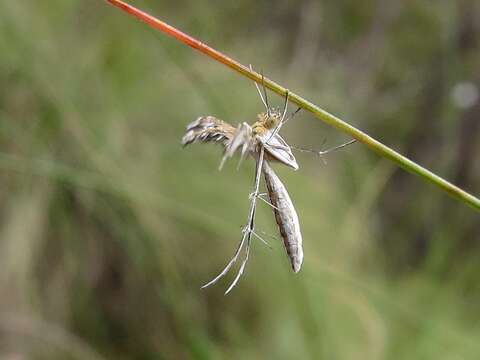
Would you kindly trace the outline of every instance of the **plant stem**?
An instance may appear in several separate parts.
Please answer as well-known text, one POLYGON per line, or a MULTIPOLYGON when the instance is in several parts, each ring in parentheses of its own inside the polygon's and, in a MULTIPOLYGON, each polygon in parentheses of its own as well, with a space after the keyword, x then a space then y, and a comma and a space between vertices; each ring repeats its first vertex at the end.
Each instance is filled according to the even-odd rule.
MULTIPOLYGON (((289 101, 310 112, 316 117, 326 123, 336 128, 363 143, 382 156, 391 160, 406 170, 421 177, 426 180, 432 183, 455 198, 479 211, 480 209, 480 199, 456 186, 409 159, 342 120, 317 106, 293 92, 289 91, 289 101)), ((186 34, 166 23, 120 0, 105 0, 110 4, 117 7, 144 22, 153 28, 169 35, 238 72, 242 75, 258 83, 262 83, 262 76, 256 72, 196 39, 186 34)), ((282 97, 286 96, 287 89, 271 80, 265 77, 263 81, 265 86, 282 97)))

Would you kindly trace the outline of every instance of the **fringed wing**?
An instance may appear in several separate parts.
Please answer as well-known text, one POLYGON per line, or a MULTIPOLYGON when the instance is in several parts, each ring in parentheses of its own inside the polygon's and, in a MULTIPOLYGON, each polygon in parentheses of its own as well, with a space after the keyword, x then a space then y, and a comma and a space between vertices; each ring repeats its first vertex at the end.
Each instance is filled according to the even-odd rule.
POLYGON ((264 176, 268 193, 278 227, 284 243, 285 248, 293 270, 296 274, 300 270, 303 260, 302 238, 298 216, 286 188, 270 166, 268 162, 264 162, 263 167, 264 176))
POLYGON ((195 142, 218 142, 226 146, 233 136, 235 128, 229 124, 212 116, 202 116, 190 123, 187 127, 186 132, 182 139, 182 145, 185 146, 195 142))
POLYGON ((248 124, 244 122, 237 127, 234 132, 233 136, 226 142, 224 155, 220 165, 220 170, 223 166, 223 165, 228 158, 232 157, 237 150, 241 147, 241 158, 240 163, 244 158, 247 153, 253 149, 255 145, 255 141, 252 135, 252 128, 248 124))

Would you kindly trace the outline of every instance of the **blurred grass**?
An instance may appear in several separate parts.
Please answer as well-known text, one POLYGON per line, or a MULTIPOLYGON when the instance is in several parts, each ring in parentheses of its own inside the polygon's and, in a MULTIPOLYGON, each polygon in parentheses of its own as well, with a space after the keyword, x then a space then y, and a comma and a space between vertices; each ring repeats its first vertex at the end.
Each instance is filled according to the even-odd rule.
MULTIPOLYGON (((278 169, 300 214, 306 254, 304 269, 297 275, 292 275, 280 243, 274 242, 272 251, 257 242, 243 279, 230 297, 223 297, 223 284, 203 292, 198 287, 217 272, 234 250, 247 210, 253 167, 246 162, 238 172, 234 161, 217 173, 220 148, 199 145, 182 151, 179 142, 186 124, 200 114, 211 114, 232 122, 249 121, 262 109, 252 84, 108 8, 102 1, 0 2, 0 222, 0 292, 0 353, 3 358, 174 358, 477 359, 480 353, 478 303, 478 215, 415 180, 405 179, 391 165, 380 161, 357 145, 329 157, 327 167, 320 160, 299 154, 300 172, 278 169)), ((449 100, 449 89, 460 81, 478 82, 478 52, 464 50, 456 42, 468 0, 457 7, 444 3, 434 8, 422 1, 400 8, 369 2, 369 6, 347 1, 334 5, 307 1, 298 8, 286 3, 259 5, 251 1, 211 6, 188 1, 188 17, 180 4, 136 0, 135 5, 155 13, 245 62, 251 64, 321 103, 327 109, 353 121, 478 194, 480 175, 478 162, 471 163, 466 174, 458 165, 471 157, 457 149, 468 142, 463 127, 476 134, 469 116, 479 116, 478 104, 462 110, 449 100), (423 121, 434 121, 434 133, 425 137, 423 121), (317 14, 310 23, 307 14, 317 14)), ((344 140, 332 130, 313 122, 304 114, 283 131, 291 144, 319 147, 325 137, 331 145, 344 140)), ((276 232, 270 210, 264 207, 259 214, 259 226, 270 234, 276 232)), ((476 141, 469 152, 480 153, 476 141)))

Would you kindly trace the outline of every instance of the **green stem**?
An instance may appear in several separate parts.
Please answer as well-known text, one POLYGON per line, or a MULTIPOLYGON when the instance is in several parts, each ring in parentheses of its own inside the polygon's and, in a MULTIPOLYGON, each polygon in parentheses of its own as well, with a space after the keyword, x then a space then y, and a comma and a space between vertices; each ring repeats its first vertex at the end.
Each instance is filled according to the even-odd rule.
MULTIPOLYGON (((452 196, 477 210, 480 210, 480 199, 454 185, 371 137, 365 133, 303 98, 295 93, 289 90, 289 100, 304 109, 310 112, 319 119, 356 139, 369 147, 380 155, 393 161, 406 170, 421 177, 435 185, 452 196)), ((110 4, 119 8, 142 21, 146 23, 150 26, 171 36, 184 43, 231 68, 242 75, 258 83, 262 84, 262 76, 258 73, 254 71, 194 38, 186 34, 166 23, 138 9, 119 0, 105 0, 110 4)), ((287 89, 271 80, 264 77, 264 83, 267 88, 281 96, 285 96, 287 89)))

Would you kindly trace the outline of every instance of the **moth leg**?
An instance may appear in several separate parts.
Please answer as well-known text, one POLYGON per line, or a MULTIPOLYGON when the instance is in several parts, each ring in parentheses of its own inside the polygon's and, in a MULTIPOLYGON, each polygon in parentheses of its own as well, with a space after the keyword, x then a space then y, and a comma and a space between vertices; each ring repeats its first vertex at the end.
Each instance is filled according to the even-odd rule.
POLYGON ((251 195, 251 200, 247 223, 242 230, 242 238, 232 258, 222 271, 213 279, 209 282, 201 287, 202 289, 214 284, 224 276, 230 269, 237 260, 241 251, 246 243, 245 249, 246 253, 245 257, 235 278, 226 291, 225 295, 229 293, 235 286, 238 282, 245 269, 249 256, 251 240, 251 236, 254 230, 254 221, 256 206, 256 199, 258 198, 259 192, 260 182, 263 165, 264 153, 264 149, 262 145, 257 162, 255 180, 254 191, 251 195))
POLYGON ((295 111, 290 114, 283 122, 283 124, 284 124, 295 117, 295 115, 303 108, 299 107, 295 110, 295 111))
POLYGON ((274 205, 269 201, 264 198, 263 197, 262 195, 258 195, 258 198, 274 209, 275 209, 279 211, 280 211, 280 209, 274 205))
POLYGON ((257 161, 255 177, 254 191, 251 195, 251 201, 247 223, 247 224, 244 230, 243 239, 247 239, 246 246, 246 253, 245 257, 235 278, 226 291, 225 294, 226 295, 235 287, 244 271, 247 261, 248 263, 250 248, 251 240, 251 236, 254 232, 255 222, 254 224, 256 205, 256 201, 258 197, 259 193, 260 183, 263 166, 264 156, 264 148, 265 147, 261 146, 260 151, 257 161))
POLYGON ((266 142, 268 144, 271 139, 278 133, 280 129, 283 124, 286 114, 288 107, 289 92, 287 88, 285 96, 284 108, 282 116, 278 124, 266 142))
POLYGON ((234 255, 229 262, 225 267, 217 276, 207 283, 201 287, 203 289, 209 286, 214 284, 224 276, 229 271, 232 266, 236 261, 244 245, 246 238, 247 238, 246 233, 247 228, 245 227, 243 231, 242 231, 244 234, 241 240, 238 245, 234 255))
POLYGON ((249 258, 250 249, 251 239, 252 230, 248 228, 247 233, 246 254, 244 259, 238 272, 235 278, 228 288, 225 292, 225 296, 226 295, 235 287, 244 271, 247 262, 249 258))
MULTIPOLYGON (((344 143, 330 148, 326 150, 315 150, 303 148, 301 147, 291 146, 292 149, 302 152, 308 152, 313 153, 321 157, 324 162, 326 163, 325 158, 324 160, 323 156, 335 151, 339 150, 352 144, 356 142, 358 140, 354 139, 353 139, 349 141, 344 143)), ((270 146, 274 147, 274 144, 270 146)))
POLYGON ((272 249, 272 247, 269 243, 268 241, 263 238, 258 234, 254 231, 252 231, 252 234, 265 244, 269 249, 272 249))
POLYGON ((275 206, 270 202, 266 199, 264 197, 268 195, 267 193, 260 193, 258 194, 252 193, 249 195, 249 199, 253 199, 251 198, 256 197, 264 202, 271 207, 275 209, 279 210, 278 207, 275 206))

